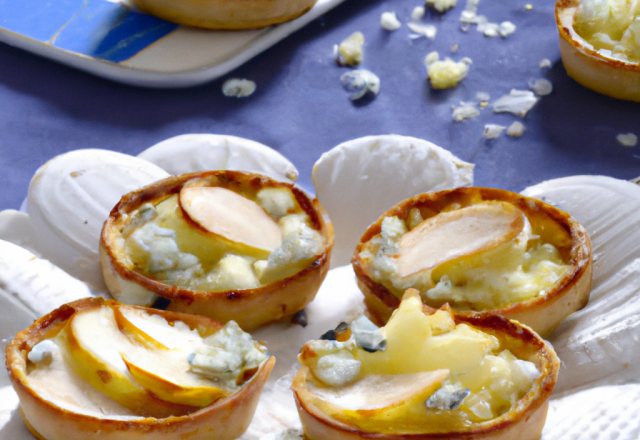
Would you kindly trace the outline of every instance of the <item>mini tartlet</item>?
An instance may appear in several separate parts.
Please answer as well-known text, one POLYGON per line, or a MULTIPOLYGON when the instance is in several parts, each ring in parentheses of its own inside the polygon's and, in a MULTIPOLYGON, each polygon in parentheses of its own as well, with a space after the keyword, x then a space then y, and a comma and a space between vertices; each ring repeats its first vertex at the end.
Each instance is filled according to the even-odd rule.
POLYGON ((419 290, 425 303, 433 307, 448 303, 461 317, 479 314, 497 314, 523 322, 543 337, 547 337, 567 316, 587 305, 592 277, 592 255, 590 238, 584 228, 568 214, 544 202, 500 189, 470 187, 423 194, 403 201, 388 211, 367 229, 356 248, 352 261, 358 284, 364 295, 369 315, 379 324, 386 322, 399 304, 403 289, 413 287, 419 290), (389 239, 383 234, 397 234, 389 239))
POLYGON ((343 323, 320 340, 307 343, 299 356, 302 365, 293 380, 292 388, 306 437, 311 440, 400 439, 426 440, 499 439, 537 440, 543 428, 548 408, 547 400, 555 384, 560 363, 552 348, 525 325, 494 315, 464 317, 456 316, 446 307, 436 310, 422 304, 416 291, 410 288, 405 295, 399 308, 385 327, 378 329, 363 316, 348 326, 343 323))
POLYGON ((132 0, 133 4, 141 10, 166 20, 184 25, 213 29, 222 29, 231 30, 260 28, 292 20, 310 10, 317 0, 245 0, 241 1, 221 0, 132 0))
POLYGON ((234 320, 247 331, 294 314, 313 299, 328 270, 333 240, 333 228, 323 208, 294 185, 277 181, 257 174, 235 171, 212 171, 171 177, 124 196, 112 211, 103 228, 100 246, 102 267, 106 283, 115 298, 126 303, 150 304, 157 295, 170 301, 167 310, 208 316, 220 322, 234 320))
MULTIPOLYGON (((104 364, 104 370, 91 370, 97 364, 72 361, 79 346, 81 351, 86 347, 69 336, 73 320, 80 319, 80 325, 89 325, 93 313, 117 309, 133 316, 144 316, 151 327, 165 328, 160 340, 167 340, 167 332, 179 327, 193 339, 210 337, 227 328, 208 318, 124 305, 99 298, 81 300, 65 305, 40 318, 29 328, 19 333, 6 347, 6 364, 12 384, 20 400, 20 413, 28 429, 40 440, 63 440, 74 438, 107 440, 137 439, 150 434, 155 439, 176 440, 188 437, 192 439, 210 439, 213 432, 217 438, 231 440, 242 434, 249 425, 263 388, 276 360, 263 352, 259 366, 241 374, 246 381, 239 384, 234 392, 217 400, 208 393, 213 403, 195 406, 164 401, 146 387, 135 384, 123 385, 122 373, 117 373, 108 362, 104 364), (119 403, 111 400, 105 393, 128 393, 119 403), (137 403, 151 403, 143 407, 143 412, 130 410, 137 403), (98 391, 94 386, 97 381, 102 390, 98 391), (84 378, 86 372, 94 377, 84 378), (79 368, 84 372, 76 374, 79 368), (108 391, 109 386, 117 387, 108 391)), ((157 348, 157 341, 127 321, 119 321, 121 336, 129 339, 137 350, 144 350, 150 344, 157 348)), ((109 341, 94 337, 91 350, 101 350, 109 345, 109 341)), ((99 334, 106 323, 99 321, 91 324, 99 334)), ((147 376, 156 381, 153 386, 169 386, 156 377, 147 376)), ((194 399, 192 389, 184 393, 180 398, 194 399)), ((211 385, 218 386, 218 382, 211 381, 211 385)))
POLYGON ((580 4, 580 0, 558 0, 555 7, 556 21, 560 37, 560 48, 563 63, 567 72, 571 77, 584 86, 602 94, 616 98, 634 101, 640 101, 640 63, 622 59, 617 59, 598 50, 590 43, 578 34, 574 27, 576 13, 580 4))

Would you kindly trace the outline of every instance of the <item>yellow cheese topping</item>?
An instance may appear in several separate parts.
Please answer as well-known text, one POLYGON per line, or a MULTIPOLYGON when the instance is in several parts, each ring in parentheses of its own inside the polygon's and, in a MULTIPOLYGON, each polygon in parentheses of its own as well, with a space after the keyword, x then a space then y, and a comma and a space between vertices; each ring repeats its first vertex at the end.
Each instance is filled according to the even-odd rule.
POLYGON ((640 63, 640 3, 636 1, 624 0, 582 0, 574 15, 574 30, 597 50, 606 56, 634 63, 640 63))
POLYGON ((201 188, 190 188, 188 193, 183 189, 180 195, 174 195, 154 205, 148 202, 132 214, 128 226, 123 229, 124 249, 131 269, 169 284, 194 290, 219 291, 256 288, 292 275, 306 267, 314 257, 322 253, 325 246, 321 234, 311 226, 309 216, 303 211, 290 190, 283 188, 267 188, 254 193, 237 193, 221 188, 205 188, 205 190, 218 190, 214 193, 198 192, 201 188))
POLYGON ((424 314, 419 296, 408 293, 385 327, 378 329, 363 317, 351 324, 349 341, 321 340, 308 342, 299 355, 300 362, 310 368, 307 384, 313 404, 336 420, 366 431, 392 434, 410 434, 430 432, 443 432, 466 428, 505 414, 530 390, 534 381, 541 375, 534 363, 519 359, 506 349, 497 337, 466 324, 455 324, 450 309, 442 309, 429 316, 424 314), (330 375, 326 370, 328 364, 333 368, 330 375))
POLYGON ((494 309, 542 295, 556 284, 568 268, 556 247, 533 234, 528 219, 520 210, 504 202, 493 202, 447 211, 423 221, 417 208, 412 209, 406 222, 396 216, 383 219, 381 232, 365 244, 360 255, 363 269, 374 280, 380 283, 399 298, 407 288, 418 288, 424 302, 435 307, 448 303, 457 310, 481 310, 494 309))

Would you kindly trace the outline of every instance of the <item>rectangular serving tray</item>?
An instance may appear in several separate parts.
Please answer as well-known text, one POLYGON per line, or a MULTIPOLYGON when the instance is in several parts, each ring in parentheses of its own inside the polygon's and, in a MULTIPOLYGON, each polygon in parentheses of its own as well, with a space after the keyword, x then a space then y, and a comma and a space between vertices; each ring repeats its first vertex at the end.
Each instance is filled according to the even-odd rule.
POLYGON ((177 25, 137 11, 125 0, 0 0, 0 41, 81 70, 112 80, 136 86, 166 88, 195 86, 218 78, 234 69, 334 7, 345 0, 319 0, 311 10, 295 20, 261 29, 242 31, 213 31, 177 25))

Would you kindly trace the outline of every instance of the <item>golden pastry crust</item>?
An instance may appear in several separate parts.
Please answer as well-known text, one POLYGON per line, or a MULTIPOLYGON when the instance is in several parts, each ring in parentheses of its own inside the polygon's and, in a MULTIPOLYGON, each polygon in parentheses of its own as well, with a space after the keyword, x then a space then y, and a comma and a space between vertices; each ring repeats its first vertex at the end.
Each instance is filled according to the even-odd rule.
MULTIPOLYGON (((520 359, 534 362, 541 373, 541 377, 535 380, 531 390, 513 406, 511 410, 499 417, 485 422, 475 424, 468 429, 463 431, 431 432, 408 434, 385 434, 362 431, 355 427, 333 420, 311 403, 309 397, 310 393, 306 385, 309 369, 302 365, 293 380, 292 388, 306 437, 310 440, 322 440, 326 439, 339 440, 373 439, 380 440, 473 440, 480 439, 503 440, 537 440, 540 436, 545 423, 548 406, 547 400, 556 383, 560 362, 552 348, 529 328, 515 321, 511 321, 496 315, 476 316, 455 316, 456 324, 465 323, 497 337, 505 348, 510 350, 520 359)), ((424 313, 431 314, 437 310, 423 305, 424 313)))
MULTIPOLYGON (((38 343, 60 330, 74 313, 100 306, 105 302, 100 298, 88 298, 64 305, 39 319, 27 329, 19 333, 6 347, 6 364, 13 386, 19 396, 21 413, 27 427, 40 440, 92 439, 99 440, 134 440, 150 434, 154 439, 179 440, 186 438, 197 440, 209 440, 214 432, 216 438, 231 440, 241 435, 248 427, 267 379, 275 363, 273 356, 264 362, 253 378, 237 392, 210 405, 187 415, 163 418, 143 418, 132 420, 119 420, 113 417, 100 418, 77 413, 60 407, 40 397, 29 384, 27 376, 27 353, 38 343)), ((206 317, 174 313, 145 308, 146 313, 159 315, 170 321, 181 321, 193 328, 220 329, 222 325, 206 317)))
POLYGON ((132 0, 133 4, 143 11, 169 21, 185 25, 211 29, 222 29, 231 30, 259 28, 292 20, 310 10, 317 0, 160 0, 132 0))
POLYGON ((261 326, 295 314, 314 298, 329 269, 330 256, 333 243, 333 228, 326 212, 315 199, 311 200, 302 191, 291 184, 276 181, 256 174, 236 171, 211 171, 171 177, 125 195, 113 209, 102 230, 100 246, 101 262, 106 283, 110 291, 116 295, 125 290, 151 292, 170 301, 167 310, 208 316, 219 322, 235 321, 247 332, 261 326), (124 252, 116 246, 116 241, 122 238, 121 232, 126 224, 127 214, 137 209, 145 203, 161 200, 179 192, 186 185, 197 185, 228 188, 247 186, 258 189, 267 188, 287 188, 292 192, 301 208, 309 217, 313 226, 321 235, 325 243, 323 253, 316 256, 306 268, 291 276, 257 288, 228 291, 198 291, 167 284, 129 269, 124 263, 124 252))
POLYGON ((580 84, 599 93, 616 98, 640 102, 640 64, 626 62, 606 57, 598 52, 588 43, 576 33, 573 27, 575 11, 580 3, 580 0, 558 0, 555 9, 556 21, 560 37, 560 48, 563 63, 568 74, 580 84))
POLYGON ((513 303, 497 309, 473 312, 453 310, 458 315, 467 317, 486 314, 501 315, 524 323, 545 338, 570 314, 586 306, 590 294, 592 275, 592 245, 586 230, 568 214, 546 203, 508 191, 499 189, 471 187, 424 194, 405 200, 388 211, 367 229, 357 246, 352 259, 352 263, 357 279, 358 284, 364 295, 368 312, 374 322, 383 326, 400 303, 400 299, 381 284, 372 279, 363 268, 360 253, 363 249, 364 244, 380 233, 383 218, 395 215, 406 220, 412 207, 424 208, 435 215, 446 207, 456 203, 463 207, 484 201, 502 201, 510 203, 523 211, 531 223, 534 233, 541 236, 545 242, 553 242, 551 237, 555 230, 569 235, 570 243, 566 246, 557 246, 565 263, 570 266, 562 278, 543 295, 525 301, 513 303))

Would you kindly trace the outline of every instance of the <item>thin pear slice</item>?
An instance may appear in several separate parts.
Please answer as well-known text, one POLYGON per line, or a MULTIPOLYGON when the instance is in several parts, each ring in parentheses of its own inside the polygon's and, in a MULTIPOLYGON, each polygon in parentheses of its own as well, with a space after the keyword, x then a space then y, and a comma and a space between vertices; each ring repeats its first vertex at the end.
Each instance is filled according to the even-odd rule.
POLYGON ((177 324, 171 325, 161 318, 127 306, 117 305, 113 307, 115 320, 119 328, 135 345, 123 345, 120 354, 129 372, 138 384, 163 400, 178 404, 199 407, 207 406, 219 398, 225 397, 231 393, 212 385, 210 381, 200 379, 189 371, 188 356, 193 348, 204 345, 201 337, 192 335, 187 326, 176 328, 177 324))
POLYGON ((133 341, 149 349, 163 350, 167 350, 167 347, 142 330, 132 322, 131 322, 123 311, 122 307, 117 306, 113 307, 114 319, 119 330, 133 341))
POLYGON ((134 379, 142 386, 156 395, 163 400, 179 404, 200 407, 204 407, 221 398, 228 396, 230 392, 207 384, 202 380, 197 380, 187 372, 188 364, 185 356, 184 365, 174 362, 166 362, 166 359, 156 356, 148 356, 143 359, 139 355, 136 360, 129 359, 123 352, 122 358, 134 379), (169 364, 175 365, 173 369, 169 364))
POLYGON ((422 222, 412 230, 404 235, 400 241, 400 252, 397 260, 398 272, 401 277, 407 277, 423 271, 433 269, 443 263, 448 261, 482 253, 493 249, 514 239, 525 227, 524 214, 518 209, 506 203, 493 203, 491 204, 478 204, 452 211, 441 213, 422 222))
POLYGON ((157 346, 165 350, 174 349, 184 349, 188 346, 199 345, 203 344, 202 339, 198 333, 191 330, 188 326, 178 322, 169 325, 163 317, 156 315, 152 315, 141 309, 122 305, 114 305, 114 317, 118 320, 126 321, 126 323, 118 323, 119 329, 121 325, 126 327, 131 333, 137 333, 138 336, 132 335, 127 336, 135 338, 137 343, 138 337, 149 338, 153 340, 147 348, 157 346), (142 334, 147 336, 139 336, 142 334))
POLYGON ((161 418, 173 415, 184 415, 197 408, 184 405, 178 405, 160 400, 137 383, 129 372, 120 355, 123 348, 132 345, 129 339, 119 331, 115 321, 112 308, 108 305, 74 314, 69 320, 62 334, 62 338, 66 343, 66 356, 69 363, 75 372, 95 388, 130 410, 140 415, 161 418))
POLYGON ((181 190, 179 200, 182 209, 191 220, 209 232, 235 243, 259 250, 270 252, 280 246, 282 238, 279 226, 258 204, 232 191, 219 187, 188 187, 181 190))
POLYGON ((442 369, 440 370, 410 374, 384 375, 368 375, 358 381, 341 388, 321 388, 310 386, 310 390, 318 397, 341 408, 349 410, 377 410, 399 406, 419 398, 425 400, 437 390, 449 375, 449 370, 442 369))

